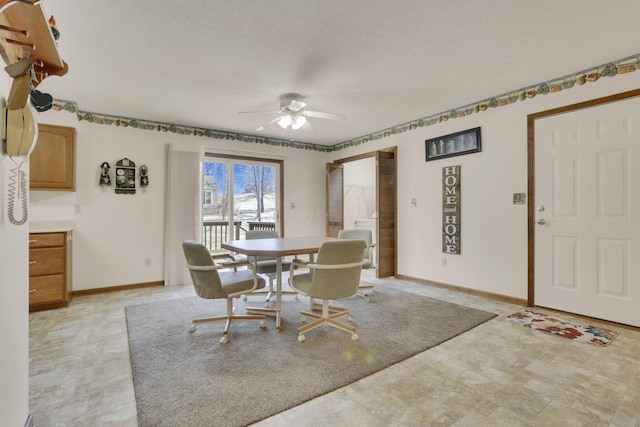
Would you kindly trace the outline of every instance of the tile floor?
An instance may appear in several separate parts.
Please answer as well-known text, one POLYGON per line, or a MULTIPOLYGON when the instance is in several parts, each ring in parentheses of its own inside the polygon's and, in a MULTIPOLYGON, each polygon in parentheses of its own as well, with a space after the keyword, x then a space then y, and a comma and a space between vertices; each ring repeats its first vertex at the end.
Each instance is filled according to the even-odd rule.
MULTIPOLYGON (((611 345, 602 348, 536 332, 508 321, 504 318, 521 307, 484 298, 394 279, 378 281, 410 292, 494 312, 498 317, 438 346, 347 386, 255 424, 259 427, 358 425, 363 426, 640 426, 640 332, 600 324, 595 321, 564 314, 557 315, 565 320, 584 322, 619 330, 621 334, 611 345)), ((191 286, 141 289, 74 298, 70 308, 30 314, 30 410, 38 427, 108 426, 127 427, 137 425, 135 400, 129 358, 124 306, 195 295, 191 286)), ((377 283, 373 276, 366 279, 377 283)), ((220 425, 213 419, 211 426, 220 425)))

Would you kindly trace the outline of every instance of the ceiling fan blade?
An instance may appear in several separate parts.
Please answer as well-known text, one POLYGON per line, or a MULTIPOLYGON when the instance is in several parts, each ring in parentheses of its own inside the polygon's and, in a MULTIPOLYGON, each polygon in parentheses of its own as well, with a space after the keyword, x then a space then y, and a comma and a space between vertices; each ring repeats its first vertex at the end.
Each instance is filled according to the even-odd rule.
POLYGON ((278 110, 279 111, 248 111, 238 112, 238 114, 279 114, 282 112, 278 110))
POLYGON ((316 118, 334 120, 342 120, 346 118, 346 116, 342 114, 325 112, 311 111, 305 110, 299 113, 300 114, 309 117, 316 118))
POLYGON ((314 126, 308 120, 302 125, 301 129, 306 133, 313 133, 315 130, 314 126))
POLYGON ((273 124, 277 123, 280 119, 280 117, 277 117, 273 119, 257 128, 256 127, 256 131, 261 131, 265 129, 267 127, 272 125, 273 124))

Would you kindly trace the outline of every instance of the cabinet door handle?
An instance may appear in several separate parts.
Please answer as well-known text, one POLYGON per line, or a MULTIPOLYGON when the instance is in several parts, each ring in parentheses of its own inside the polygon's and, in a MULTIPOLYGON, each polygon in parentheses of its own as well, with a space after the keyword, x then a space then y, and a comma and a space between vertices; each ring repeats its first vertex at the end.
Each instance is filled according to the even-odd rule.
POLYGON ((37 292, 37 289, 29 289, 29 293, 31 293, 29 294, 37 292))
POLYGON ((36 264, 38 262, 36 261, 30 261, 29 264, 30 265, 36 264))
POLYGON ((30 238, 29 243, 32 244, 30 243, 35 243, 39 240, 35 239, 31 240, 30 238))

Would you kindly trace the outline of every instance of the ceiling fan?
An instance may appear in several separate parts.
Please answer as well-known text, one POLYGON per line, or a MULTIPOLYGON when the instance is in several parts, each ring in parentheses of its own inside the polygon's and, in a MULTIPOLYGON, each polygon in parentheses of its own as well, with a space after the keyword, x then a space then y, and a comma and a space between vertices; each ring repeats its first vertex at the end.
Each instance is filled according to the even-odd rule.
POLYGON ((308 124, 307 118, 314 118, 334 120, 342 120, 346 118, 343 114, 305 110, 306 103, 300 100, 302 97, 298 94, 290 93, 280 96, 280 109, 277 111, 257 111, 241 112, 238 114, 278 114, 278 116, 266 123, 256 128, 256 131, 262 131, 267 127, 277 123, 284 129, 288 129, 295 130, 300 129, 303 125, 308 124))

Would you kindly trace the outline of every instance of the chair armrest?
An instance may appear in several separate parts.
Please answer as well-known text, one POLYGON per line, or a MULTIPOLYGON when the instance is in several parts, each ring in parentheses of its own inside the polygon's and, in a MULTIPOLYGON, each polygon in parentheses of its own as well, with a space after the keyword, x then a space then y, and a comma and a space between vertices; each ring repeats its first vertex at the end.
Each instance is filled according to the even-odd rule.
POLYGON ((216 260, 225 259, 235 261, 236 259, 232 254, 228 253, 219 253, 211 252, 211 255, 212 259, 216 260))
POLYGON ((207 271, 218 270, 224 268, 226 268, 221 265, 217 265, 201 266, 186 264, 186 266, 189 270, 200 271, 207 271))
POLYGON ((224 269, 231 268, 236 268, 242 266, 248 266, 250 270, 255 270, 255 267, 249 262, 245 260, 241 260, 239 261, 235 261, 213 265, 207 266, 199 266, 191 265, 187 264, 186 267, 191 270, 198 271, 208 271, 224 269))
POLYGON ((296 258, 294 258, 291 262, 289 268, 290 274, 290 278, 294 276, 294 271, 299 267, 306 267, 309 263, 310 262, 306 261, 296 258))
POLYGON ((326 264, 315 264, 307 263, 306 266, 307 268, 314 269, 322 270, 324 269, 328 270, 335 269, 339 269, 357 267, 364 265, 364 261, 354 263, 338 264, 324 265, 326 264))

